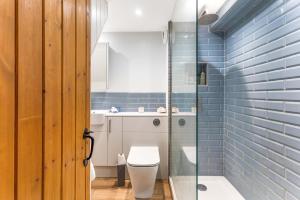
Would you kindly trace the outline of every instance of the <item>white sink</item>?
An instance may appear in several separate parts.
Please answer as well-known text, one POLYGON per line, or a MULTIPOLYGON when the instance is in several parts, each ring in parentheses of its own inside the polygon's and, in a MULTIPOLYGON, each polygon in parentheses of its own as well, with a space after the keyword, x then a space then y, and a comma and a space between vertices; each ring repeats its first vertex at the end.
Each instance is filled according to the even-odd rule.
POLYGON ((103 125, 105 122, 105 114, 108 113, 108 110, 93 110, 91 111, 91 115, 90 119, 91 125, 103 125))

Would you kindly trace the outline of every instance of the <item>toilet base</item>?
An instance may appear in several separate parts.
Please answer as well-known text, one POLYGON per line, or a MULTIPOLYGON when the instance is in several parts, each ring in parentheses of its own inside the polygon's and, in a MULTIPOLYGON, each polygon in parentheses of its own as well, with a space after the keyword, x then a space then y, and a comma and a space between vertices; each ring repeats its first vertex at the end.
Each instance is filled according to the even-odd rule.
POLYGON ((132 186, 133 191, 136 198, 141 199, 147 199, 152 197, 154 189, 156 177, 158 169, 158 164, 157 166, 145 167, 141 167, 131 166, 127 164, 127 166, 132 186))

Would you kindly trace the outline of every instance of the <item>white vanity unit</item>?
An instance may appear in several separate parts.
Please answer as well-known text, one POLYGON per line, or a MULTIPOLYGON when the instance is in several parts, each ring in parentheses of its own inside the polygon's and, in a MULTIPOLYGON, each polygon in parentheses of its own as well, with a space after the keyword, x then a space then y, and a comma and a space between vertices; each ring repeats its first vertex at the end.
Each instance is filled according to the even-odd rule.
POLYGON ((131 112, 110 113, 103 111, 92 111, 91 116, 91 128, 94 132, 95 144, 94 154, 92 158, 93 164, 94 162, 97 177, 116 177, 116 171, 117 157, 118 153, 125 153, 126 159, 127 157, 131 146, 158 146, 161 160, 158 175, 159 178, 168 178, 168 123, 167 114, 163 114, 152 112, 139 113, 131 112))

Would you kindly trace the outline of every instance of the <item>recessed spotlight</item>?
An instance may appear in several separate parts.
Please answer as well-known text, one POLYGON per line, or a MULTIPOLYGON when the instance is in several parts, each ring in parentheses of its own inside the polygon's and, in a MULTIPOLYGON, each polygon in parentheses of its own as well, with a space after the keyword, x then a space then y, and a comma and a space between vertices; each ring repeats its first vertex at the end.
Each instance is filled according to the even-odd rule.
POLYGON ((142 16, 143 13, 141 9, 137 9, 136 8, 135 13, 137 16, 142 16))

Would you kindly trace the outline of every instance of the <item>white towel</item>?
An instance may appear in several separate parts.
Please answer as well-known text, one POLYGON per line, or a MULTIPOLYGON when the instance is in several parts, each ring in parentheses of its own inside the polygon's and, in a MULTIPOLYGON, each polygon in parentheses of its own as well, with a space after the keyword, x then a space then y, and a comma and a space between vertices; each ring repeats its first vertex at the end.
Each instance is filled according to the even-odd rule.
POLYGON ((90 162, 90 181, 91 181, 95 180, 96 176, 94 166, 91 160, 90 162))

